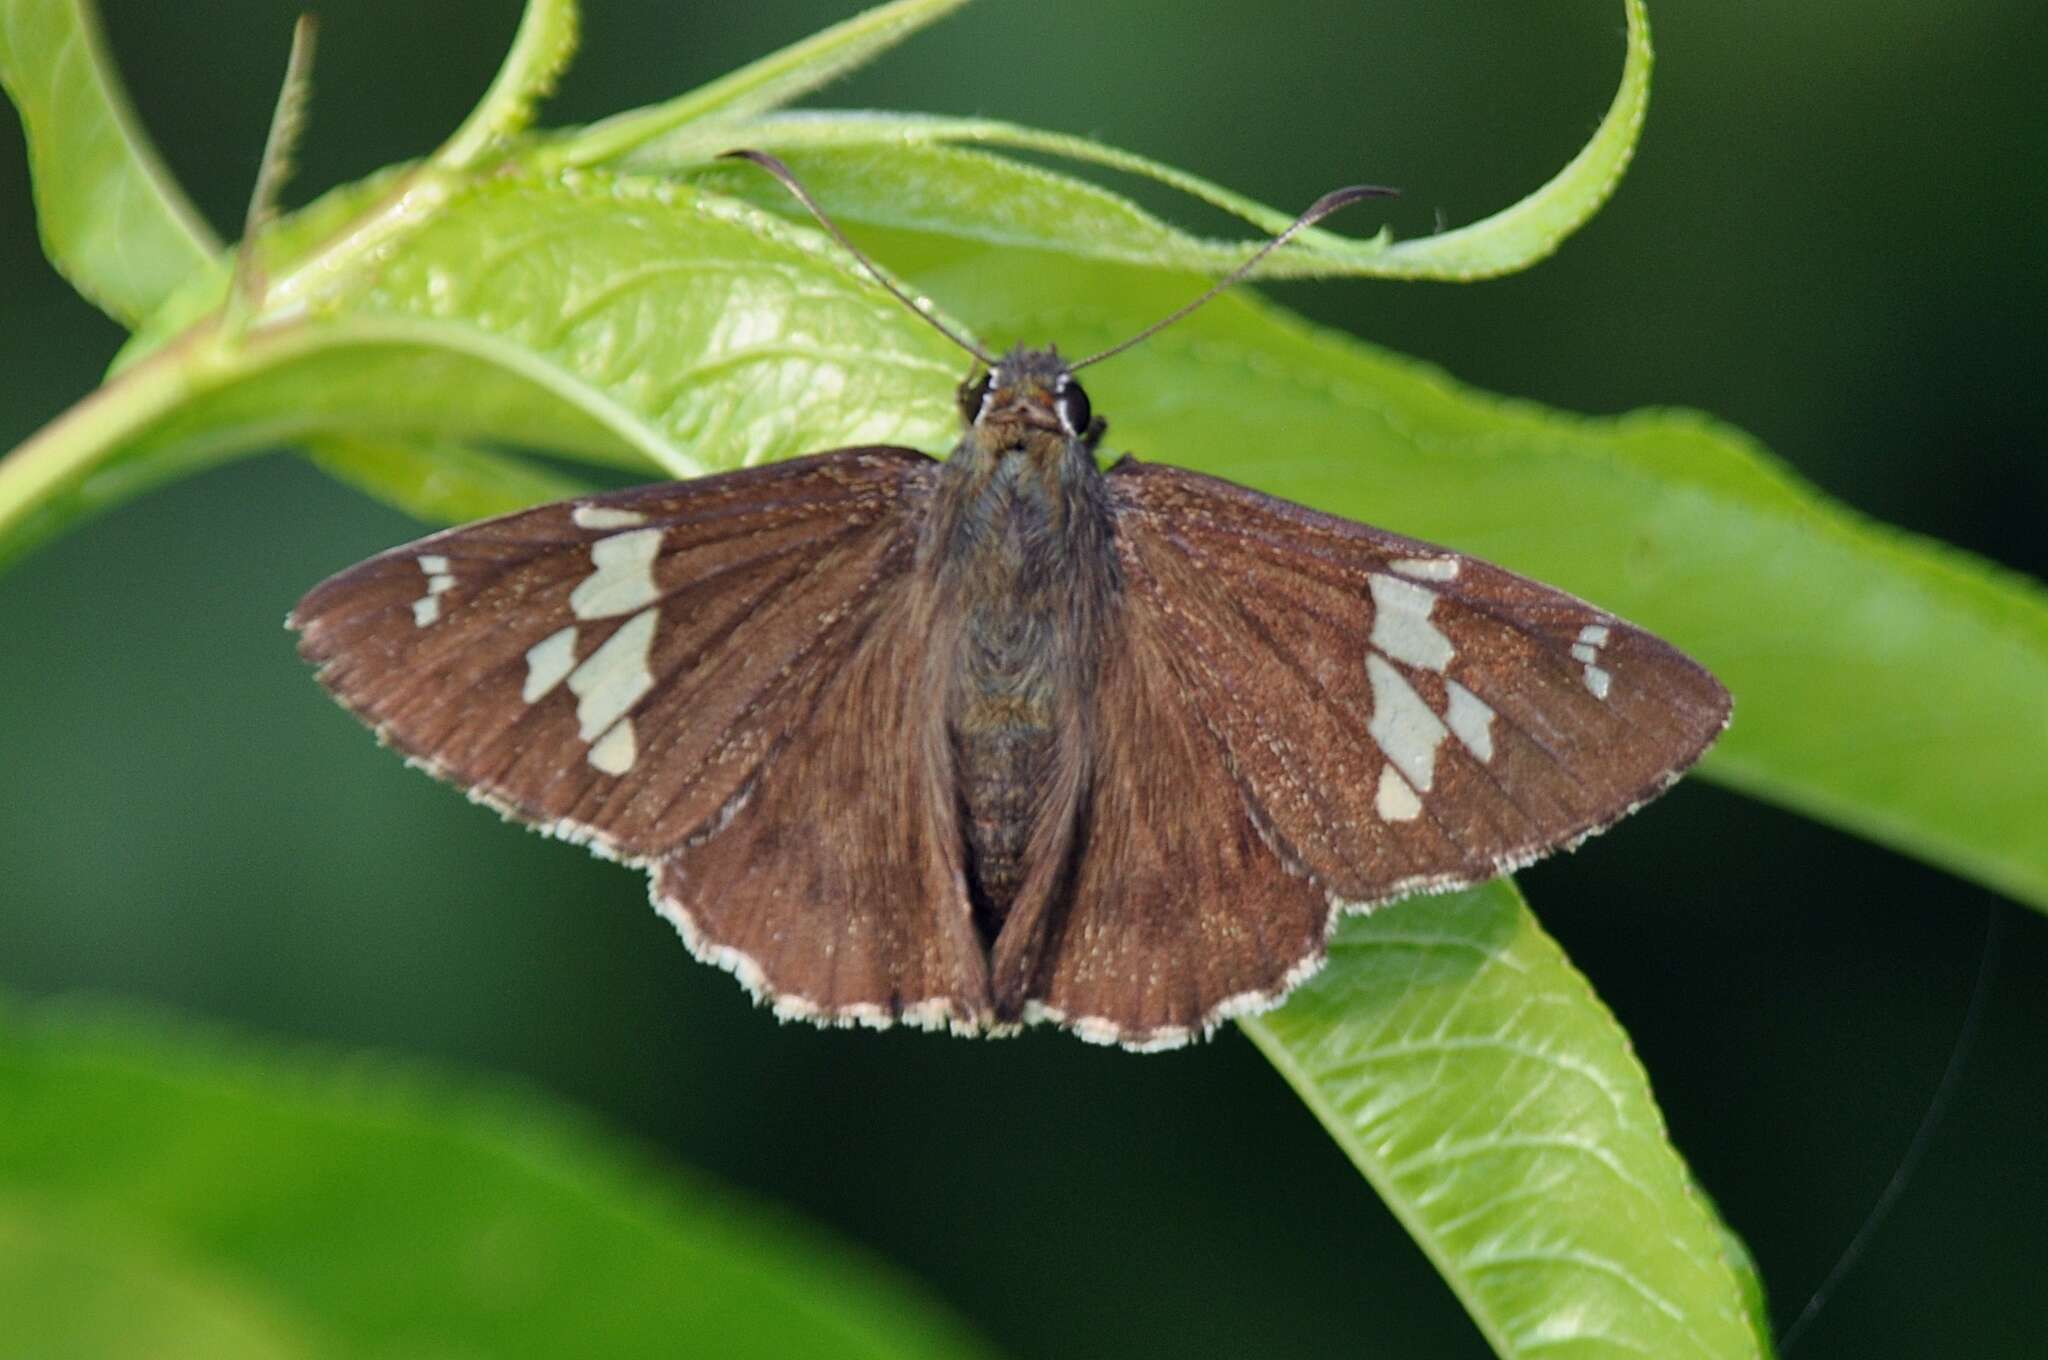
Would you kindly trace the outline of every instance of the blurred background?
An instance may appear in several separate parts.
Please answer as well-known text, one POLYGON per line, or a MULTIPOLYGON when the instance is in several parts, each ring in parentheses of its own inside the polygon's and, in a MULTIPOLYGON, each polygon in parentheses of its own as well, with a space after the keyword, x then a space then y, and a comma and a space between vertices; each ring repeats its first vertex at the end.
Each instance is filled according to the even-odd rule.
MULTIPOLYGON (((632 874, 509 827, 384 755, 310 682, 279 623, 306 586, 418 528, 283 457, 243 462, 142 501, 43 550, 0 582, 0 987, 21 995, 111 993, 321 1046, 403 1053, 545 1089, 653 1148, 828 1226, 918 1275, 1010 1355, 1481 1354, 1484 1346, 1422 1257, 1264 1061, 1234 1032, 1192 1052, 1140 1060, 1044 1034, 1001 1045, 777 1028, 724 974, 691 962, 632 874)), ((2048 107, 2039 84, 2048 8, 2032 1, 1814 0, 1776 6, 1655 0, 1658 65, 1647 135, 1618 197, 1555 258, 1518 277, 1472 286, 1332 282, 1275 289, 1289 306, 1486 388, 1582 412, 1690 405, 1735 422, 1848 505, 2038 576, 2048 572, 2048 404, 2038 337, 2048 313, 2048 107)), ((1649 812, 1522 880, 1536 908, 1632 1034, 1683 1153, 1759 1259, 1781 1317, 1798 1308, 1864 1218, 1924 1112, 1965 1009, 1990 913, 2007 916, 2003 967, 1956 1103, 1892 1221, 1808 1340, 1807 1356, 2048 1354, 2035 1288, 2047 1252, 2048 924, 1979 888, 1692 779, 1649 812)), ((1484 216, 1536 186, 1577 150, 1610 99, 1622 59, 1620 5, 1446 0, 1126 0, 1116 5, 985 0, 812 102, 981 114, 1101 137, 1289 208, 1359 178, 1403 187, 1387 218, 1405 235, 1484 216)), ((291 201, 432 147, 483 90, 516 24, 517 0, 328 0, 311 128, 291 201)), ((148 130, 218 230, 238 224, 298 6, 280 0, 106 1, 109 36, 148 130)), ((578 122, 683 90, 855 10, 850 0, 678 5, 661 0, 586 0, 586 46, 545 119, 578 122)), ((51 274, 37 249, 18 124, 0 109, 0 447, 9 447, 91 388, 122 335, 51 274)), ((1150 196, 1190 227, 1224 225, 1197 206, 1150 196)))

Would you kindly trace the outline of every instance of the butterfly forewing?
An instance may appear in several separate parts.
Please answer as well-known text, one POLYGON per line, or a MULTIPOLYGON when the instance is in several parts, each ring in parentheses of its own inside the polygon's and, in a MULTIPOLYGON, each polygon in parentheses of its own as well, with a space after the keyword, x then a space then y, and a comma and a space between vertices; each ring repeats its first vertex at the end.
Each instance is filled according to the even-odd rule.
POLYGON ((1170 637, 1196 706, 1282 854, 1301 863, 1338 899, 1364 905, 1422 887, 1446 887, 1487 878, 1603 828, 1669 784, 1727 723, 1726 690, 1678 651, 1587 603, 1481 562, 1181 470, 1127 460, 1109 473, 1129 613, 1154 618, 1170 637))
POLYGON ((626 859, 652 858, 729 812, 763 761, 802 720, 841 639, 854 634, 906 579, 934 463, 906 450, 857 448, 734 475, 561 503, 446 532, 382 555, 326 581, 303 600, 290 619, 324 683, 387 741, 432 771, 519 818, 626 859))

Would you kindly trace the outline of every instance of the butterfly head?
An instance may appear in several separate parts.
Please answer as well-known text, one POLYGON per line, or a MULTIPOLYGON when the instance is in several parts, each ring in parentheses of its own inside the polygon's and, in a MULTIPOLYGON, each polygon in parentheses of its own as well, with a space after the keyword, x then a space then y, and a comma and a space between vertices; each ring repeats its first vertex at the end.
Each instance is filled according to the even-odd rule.
POLYGON ((1077 440, 1091 450, 1101 437, 1107 424, 1093 415, 1089 399, 1067 363, 1054 348, 1036 350, 1018 346, 987 370, 970 376, 959 391, 960 409, 974 436, 993 449, 1022 447, 1050 436, 1061 444, 1077 440))

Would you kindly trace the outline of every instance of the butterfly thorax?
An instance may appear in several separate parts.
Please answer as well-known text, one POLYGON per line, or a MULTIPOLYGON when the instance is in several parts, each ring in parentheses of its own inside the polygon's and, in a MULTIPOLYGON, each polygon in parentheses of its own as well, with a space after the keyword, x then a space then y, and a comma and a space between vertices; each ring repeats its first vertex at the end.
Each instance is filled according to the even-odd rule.
POLYGON ((994 394, 978 405, 968 433, 947 463, 932 522, 931 564, 959 629, 950 662, 945 708, 978 923, 985 940, 994 940, 1024 880, 1053 790, 1086 773, 1072 768, 1086 745, 1077 738, 1094 684, 1100 623, 1116 594, 1108 511, 1090 441, 1063 428, 1050 402, 1051 385, 1013 379, 1015 355, 996 370, 994 394))

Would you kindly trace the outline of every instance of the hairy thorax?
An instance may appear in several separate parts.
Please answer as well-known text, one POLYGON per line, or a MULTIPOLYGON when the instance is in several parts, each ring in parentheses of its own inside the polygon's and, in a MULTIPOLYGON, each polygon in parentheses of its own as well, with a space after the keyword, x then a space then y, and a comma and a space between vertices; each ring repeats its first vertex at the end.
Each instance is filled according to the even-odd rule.
POLYGON ((962 447, 949 469, 952 497, 940 554, 940 578, 959 606, 960 627, 948 685, 946 713, 978 926, 987 941, 997 935, 1025 878, 1053 789, 1084 772, 1064 767, 1085 749, 1077 737, 1094 679, 1095 626, 1107 588, 1107 532, 1091 456, 1041 437, 1008 449, 962 447))

